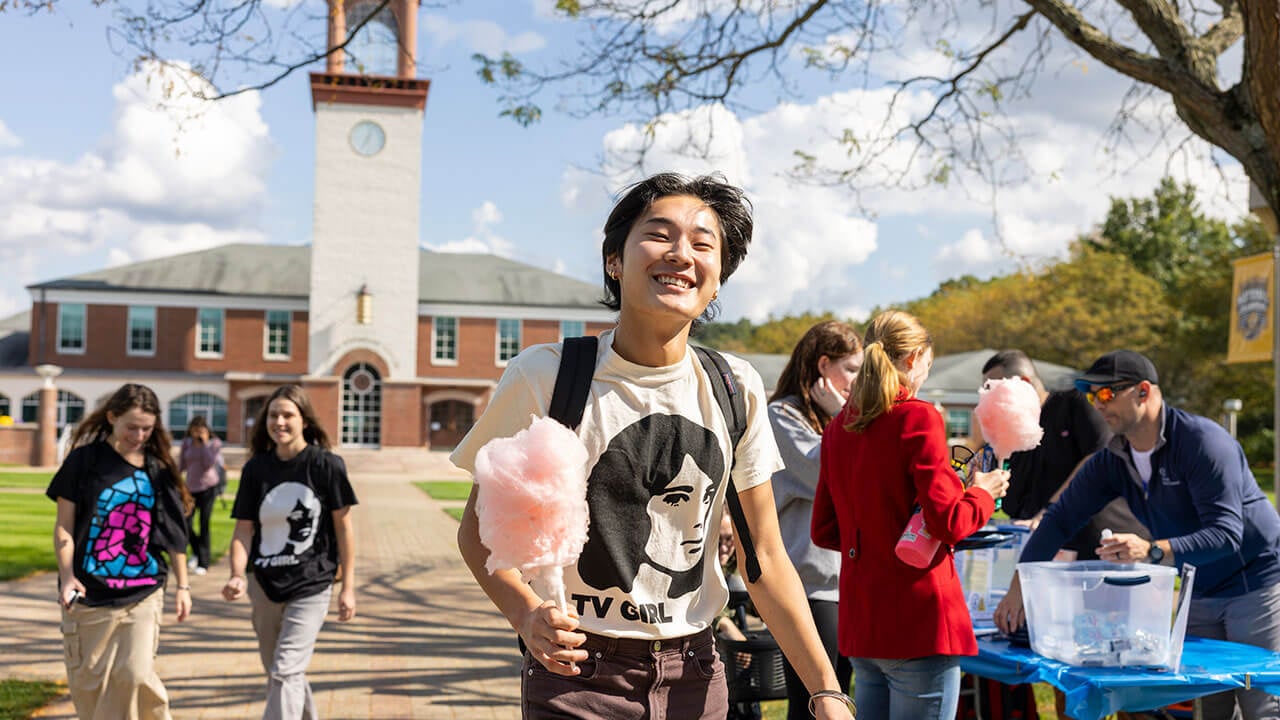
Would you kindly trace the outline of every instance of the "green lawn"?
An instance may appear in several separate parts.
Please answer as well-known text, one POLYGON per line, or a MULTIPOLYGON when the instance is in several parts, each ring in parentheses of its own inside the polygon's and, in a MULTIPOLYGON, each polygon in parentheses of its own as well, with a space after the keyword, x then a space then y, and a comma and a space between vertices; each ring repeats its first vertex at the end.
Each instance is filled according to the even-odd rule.
POLYGON ((42 472, 28 472, 0 471, 0 488, 34 488, 42 490, 47 487, 52 476, 42 472))
MULTIPOLYGON (((469 481, 420 481, 413 484, 430 497, 437 500, 452 503, 463 502, 469 498, 473 483, 469 481)), ((456 521, 460 521, 464 512, 464 507, 452 505, 443 508, 444 512, 456 521)))
POLYGON ((36 710, 42 707, 59 694, 61 689, 57 683, 38 681, 25 681, 6 679, 0 681, 0 720, 26 720, 36 710))
MULTIPOLYGON (((0 535, 0 580, 16 579, 41 571, 57 571, 52 549, 52 531, 56 513, 56 505, 42 494, 26 492, 7 492, 2 488, 27 487, 7 484, 12 473, 0 474, 0 526, 5 530, 0 535)), ((230 516, 231 502, 238 486, 238 480, 232 479, 222 500, 215 502, 211 526, 214 562, 223 555, 229 545, 234 523, 230 516)), ((46 477, 38 487, 42 487, 48 482, 46 477)))
POLYGON ((413 483, 433 499, 445 501, 464 501, 468 499, 473 483, 469 481, 422 481, 413 483))

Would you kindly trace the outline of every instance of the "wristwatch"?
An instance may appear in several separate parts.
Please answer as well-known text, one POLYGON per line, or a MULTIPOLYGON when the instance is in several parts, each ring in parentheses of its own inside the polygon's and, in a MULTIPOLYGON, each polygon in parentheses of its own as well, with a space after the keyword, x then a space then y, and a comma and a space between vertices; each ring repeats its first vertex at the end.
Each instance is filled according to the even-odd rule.
POLYGON ((1152 564, 1159 564, 1163 561, 1165 554, 1162 548, 1153 541, 1150 546, 1149 554, 1149 558, 1152 564))

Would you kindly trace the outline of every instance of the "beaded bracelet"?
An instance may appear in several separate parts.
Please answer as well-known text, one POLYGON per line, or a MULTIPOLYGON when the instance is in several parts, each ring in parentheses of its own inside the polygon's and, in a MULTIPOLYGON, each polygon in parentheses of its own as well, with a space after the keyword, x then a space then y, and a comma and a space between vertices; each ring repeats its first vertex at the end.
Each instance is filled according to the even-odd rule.
POLYGON ((180 591, 183 590, 189 591, 191 590, 191 585, 177 585, 175 589, 180 591))
POLYGON ((808 708, 810 715, 816 717, 815 701, 820 698, 829 697, 839 700, 846 705, 851 715, 856 717, 856 706, 853 700, 845 693, 833 690, 821 690, 811 694, 808 704, 808 708))

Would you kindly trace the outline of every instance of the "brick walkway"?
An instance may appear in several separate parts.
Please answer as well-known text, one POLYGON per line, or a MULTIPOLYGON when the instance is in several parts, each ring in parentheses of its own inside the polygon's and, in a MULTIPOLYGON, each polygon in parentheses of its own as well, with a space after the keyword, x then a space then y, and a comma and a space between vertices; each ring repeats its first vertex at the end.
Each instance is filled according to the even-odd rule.
MULTIPOLYGON (((336 622, 336 604, 320 636, 308 675, 325 720, 416 718, 518 718, 518 661, 513 634, 474 582, 456 551, 456 523, 403 475, 355 473, 352 480, 361 503, 355 511, 358 545, 358 615, 350 624, 336 622)), ((192 576, 194 607, 191 619, 180 625, 172 621, 172 597, 168 598, 158 663, 172 702, 174 718, 260 718, 266 685, 251 628, 247 600, 227 604, 219 595, 227 574, 223 564, 203 577, 192 576)), ((5 640, 0 657, 0 677, 65 680, 53 573, 22 581, 0 583, 0 595, 5 599, 0 634, 5 640)), ((41 718, 74 718, 72 706, 65 697, 38 714, 41 718)), ((427 470, 417 477, 446 477, 427 470)))

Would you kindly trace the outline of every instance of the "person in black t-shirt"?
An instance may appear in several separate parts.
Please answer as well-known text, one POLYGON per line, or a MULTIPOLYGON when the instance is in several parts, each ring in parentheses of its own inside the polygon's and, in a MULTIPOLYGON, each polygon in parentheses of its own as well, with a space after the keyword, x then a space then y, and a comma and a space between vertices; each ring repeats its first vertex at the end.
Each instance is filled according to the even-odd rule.
MULTIPOLYGON (((1021 350, 1004 350, 993 355, 983 366, 983 380, 1019 377, 1033 386, 1041 398, 1040 424, 1044 431, 1040 445, 1032 450, 1014 453, 1010 458, 1010 488, 1003 502, 1003 510, 1013 519, 1035 527, 1045 509, 1060 493, 1077 467, 1110 439, 1111 434, 1101 416, 1077 389, 1047 392, 1030 358, 1021 350)), ((1076 552, 1076 560, 1095 560, 1102 529, 1146 535, 1146 531, 1121 499, 1109 504, 1083 529, 1062 548, 1076 552)))
POLYGON ((229 602, 249 594, 260 656, 270 684, 263 719, 319 718, 305 674, 320 629, 328 612, 335 576, 342 586, 339 595, 339 621, 346 622, 355 616, 355 547, 350 510, 357 502, 342 459, 329 451, 330 441, 304 392, 297 386, 281 386, 270 397, 253 427, 251 439, 252 456, 243 468, 232 514, 237 521, 230 550, 231 575, 222 592, 229 602), (252 582, 246 578, 246 569, 253 568, 252 582))
POLYGON ((192 610, 186 563, 186 519, 193 502, 171 457, 169 436, 162 424, 159 400, 148 387, 130 383, 119 388, 104 405, 84 419, 72 434, 72 449, 52 480, 45 494, 57 503, 54 538, 68 686, 78 717, 128 717, 163 720, 170 718, 169 700, 154 663, 163 603, 163 587, 170 569, 176 577, 176 619, 182 623, 192 610))

